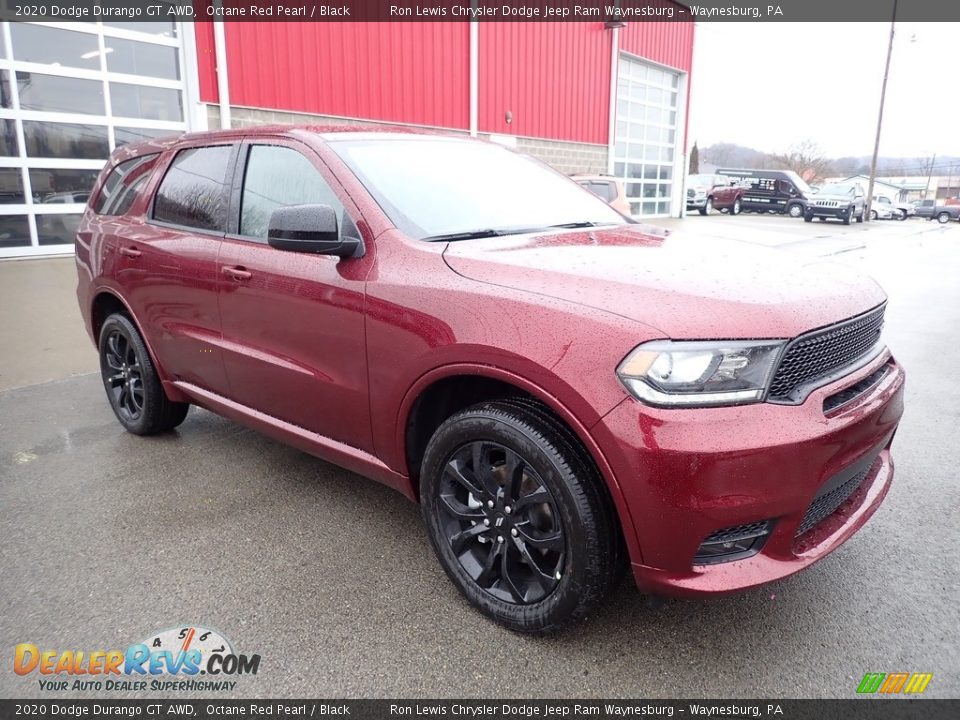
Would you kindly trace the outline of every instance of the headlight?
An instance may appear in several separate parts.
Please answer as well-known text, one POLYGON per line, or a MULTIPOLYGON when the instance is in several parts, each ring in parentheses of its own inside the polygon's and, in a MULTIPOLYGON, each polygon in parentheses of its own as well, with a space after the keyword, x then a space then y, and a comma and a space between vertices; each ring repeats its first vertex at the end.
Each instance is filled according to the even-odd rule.
POLYGON ((629 391, 641 401, 657 406, 709 406, 743 404, 761 400, 770 381, 777 359, 785 341, 655 341, 643 344, 632 351, 618 367, 617 374, 629 391))

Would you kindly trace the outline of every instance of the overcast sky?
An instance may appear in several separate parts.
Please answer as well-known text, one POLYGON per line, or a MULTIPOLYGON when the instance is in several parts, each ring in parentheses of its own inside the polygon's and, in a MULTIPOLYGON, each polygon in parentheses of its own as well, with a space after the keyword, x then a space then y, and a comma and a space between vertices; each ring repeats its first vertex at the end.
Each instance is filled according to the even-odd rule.
MULTIPOLYGON (((795 142, 808 138, 815 140, 830 157, 868 155, 872 153, 890 23, 713 23, 698 23, 696 31, 689 141, 703 147, 718 142, 731 142, 770 152, 782 152, 795 142)), ((931 155, 960 155, 960 27, 956 24, 897 23, 879 154, 886 156, 927 157, 931 155)))

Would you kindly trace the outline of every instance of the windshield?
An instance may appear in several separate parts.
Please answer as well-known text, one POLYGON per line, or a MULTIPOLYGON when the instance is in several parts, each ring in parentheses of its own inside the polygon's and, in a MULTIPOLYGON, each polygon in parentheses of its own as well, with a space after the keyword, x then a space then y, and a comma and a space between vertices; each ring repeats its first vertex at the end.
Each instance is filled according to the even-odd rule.
POLYGON ((395 225, 414 239, 458 239, 445 236, 455 235, 480 237, 542 230, 558 226, 580 226, 622 224, 630 222, 589 191, 538 161, 494 144, 456 139, 413 137, 333 141, 328 143, 357 176, 395 225))
POLYGON ((713 186, 714 182, 714 176, 707 174, 697 174, 688 176, 688 186, 713 186))
MULTIPOLYGON (((799 176, 795 171, 786 171, 785 174, 802 193, 811 193, 812 191, 810 187, 804 179, 799 176)), ((822 194, 823 190, 820 191, 822 194)))
POLYGON ((824 195, 839 195, 841 196, 853 194, 854 190, 854 186, 846 184, 834 183, 823 186, 819 194, 824 195))

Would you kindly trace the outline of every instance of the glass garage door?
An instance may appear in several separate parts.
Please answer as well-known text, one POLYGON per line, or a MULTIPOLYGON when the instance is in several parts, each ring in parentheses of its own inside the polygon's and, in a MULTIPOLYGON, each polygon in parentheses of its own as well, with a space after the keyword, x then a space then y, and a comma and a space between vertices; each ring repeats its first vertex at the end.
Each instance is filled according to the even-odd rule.
POLYGON ((185 128, 181 43, 175 23, 133 22, 75 23, 3 23, 0 38, 0 257, 38 255, 72 250, 73 237, 91 188, 106 159, 115 147, 142 139, 182 132, 185 128))
POLYGON ((614 153, 614 175, 623 180, 632 215, 653 216, 670 215, 674 179, 673 175, 677 139, 680 75, 625 56, 620 56, 618 75, 614 153))

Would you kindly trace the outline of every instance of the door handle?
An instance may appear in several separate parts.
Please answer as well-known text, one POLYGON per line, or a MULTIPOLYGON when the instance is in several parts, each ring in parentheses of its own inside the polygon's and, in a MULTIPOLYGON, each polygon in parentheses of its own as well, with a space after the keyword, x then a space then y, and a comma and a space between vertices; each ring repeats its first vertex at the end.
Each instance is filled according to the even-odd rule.
POLYGON ((135 247, 120 247, 119 252, 122 255, 132 258, 137 258, 141 256, 142 252, 135 247))
POLYGON ((252 273, 241 267, 227 266, 222 266, 222 273, 237 281, 246 280, 252 277, 252 273))

